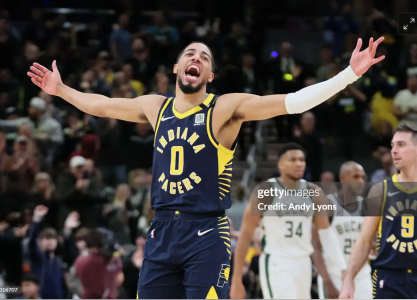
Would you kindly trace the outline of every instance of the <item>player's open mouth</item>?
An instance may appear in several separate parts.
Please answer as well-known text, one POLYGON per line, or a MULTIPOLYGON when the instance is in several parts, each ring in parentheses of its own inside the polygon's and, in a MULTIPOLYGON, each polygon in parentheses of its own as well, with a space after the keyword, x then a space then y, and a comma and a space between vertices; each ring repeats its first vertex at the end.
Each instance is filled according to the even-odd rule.
POLYGON ((200 69, 197 65, 193 64, 192 63, 185 71, 185 77, 187 81, 193 83, 197 81, 200 75, 200 69))

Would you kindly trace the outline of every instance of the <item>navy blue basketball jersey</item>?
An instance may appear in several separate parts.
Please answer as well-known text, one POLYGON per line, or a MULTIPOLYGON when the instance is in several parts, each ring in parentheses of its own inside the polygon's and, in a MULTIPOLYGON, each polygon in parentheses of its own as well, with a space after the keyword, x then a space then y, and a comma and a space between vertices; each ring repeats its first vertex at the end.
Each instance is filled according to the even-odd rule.
POLYGON ((378 256, 375 262, 375 268, 392 269, 412 269, 417 270, 417 222, 416 218, 417 212, 417 188, 409 189, 405 188, 397 179, 397 173, 390 179, 384 181, 384 185, 382 211, 382 216, 378 230, 378 237, 377 244, 378 256))
POLYGON ((233 146, 231 151, 217 142, 212 131, 212 125, 213 108, 218 97, 211 93, 200 106, 195 107, 184 113, 180 113, 175 110, 175 98, 167 98, 162 105, 158 117, 155 133, 151 203, 153 209, 159 209, 176 210, 187 213, 205 214, 215 212, 221 212, 231 207, 230 189, 232 180, 233 158, 236 142, 233 146))

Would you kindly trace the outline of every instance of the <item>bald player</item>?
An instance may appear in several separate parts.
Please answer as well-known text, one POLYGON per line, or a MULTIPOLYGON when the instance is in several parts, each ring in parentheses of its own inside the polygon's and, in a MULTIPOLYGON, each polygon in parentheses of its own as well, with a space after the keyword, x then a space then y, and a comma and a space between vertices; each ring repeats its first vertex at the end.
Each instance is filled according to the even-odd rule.
MULTIPOLYGON (((338 192, 326 196, 332 203, 337 205, 338 209, 329 219, 331 226, 336 233, 338 242, 335 246, 340 248, 343 253, 346 264, 348 263, 353 246, 355 242, 359 237, 364 221, 362 204, 365 178, 366 174, 362 166, 354 161, 344 162, 340 168, 339 175, 341 185, 338 192)), ((316 232, 313 231, 313 242, 314 250, 313 259, 320 275, 318 277, 318 286, 320 299, 338 298, 342 285, 342 276, 336 267, 325 256, 323 265, 322 246, 316 232)), ((359 272, 355 280, 355 299, 372 299, 372 291, 371 267, 367 262, 359 272)))
POLYGON ((375 58, 377 47, 384 39, 380 38, 375 42, 371 39, 368 48, 360 52, 363 40, 359 39, 350 61, 350 65, 343 71, 329 80, 287 95, 274 95, 262 96, 238 93, 222 95, 207 94, 207 84, 213 81, 215 64, 212 51, 203 43, 195 42, 188 45, 181 51, 172 70, 177 77, 175 97, 166 97, 158 95, 146 95, 132 99, 110 98, 100 95, 80 92, 63 84, 55 60, 51 71, 35 62, 28 73, 33 83, 48 93, 62 98, 82 111, 91 115, 133 122, 150 122, 155 132, 153 163, 153 176, 151 192, 151 205, 155 212, 155 218, 149 230, 138 286, 138 296, 142 298, 228 298, 231 250, 230 227, 225 212, 232 205, 230 194, 233 169, 233 158, 238 134, 243 122, 268 119, 281 115, 302 113, 322 103, 355 81, 373 65, 384 59, 384 57, 375 58))

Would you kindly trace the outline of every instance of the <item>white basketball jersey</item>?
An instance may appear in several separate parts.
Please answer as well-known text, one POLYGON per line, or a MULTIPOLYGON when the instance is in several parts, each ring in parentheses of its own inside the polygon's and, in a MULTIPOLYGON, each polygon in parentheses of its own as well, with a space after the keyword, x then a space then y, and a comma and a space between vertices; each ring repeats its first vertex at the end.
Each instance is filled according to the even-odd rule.
MULTIPOLYGON (((327 196, 327 197, 333 204, 337 205, 337 209, 336 216, 331 217, 331 225, 338 238, 338 245, 341 249, 347 265, 354 245, 360 234, 363 224, 364 218, 361 213, 362 209, 362 197, 357 197, 358 205, 354 211, 348 211, 342 207, 341 203, 338 199, 338 195, 335 193, 327 196)), ((327 269, 329 273, 339 276, 338 268, 332 265, 325 256, 324 258, 327 269)), ((371 267, 367 262, 357 276, 360 276, 366 274, 368 277, 371 272, 371 267)))
POLYGON ((301 180, 298 190, 288 190, 275 178, 271 178, 268 181, 279 195, 275 194, 271 204, 281 204, 281 209, 265 211, 262 218, 263 234, 263 252, 269 254, 276 254, 281 256, 292 257, 310 256, 313 252, 311 240, 311 232, 314 212, 312 208, 312 201, 308 194, 307 183, 305 180, 301 180))

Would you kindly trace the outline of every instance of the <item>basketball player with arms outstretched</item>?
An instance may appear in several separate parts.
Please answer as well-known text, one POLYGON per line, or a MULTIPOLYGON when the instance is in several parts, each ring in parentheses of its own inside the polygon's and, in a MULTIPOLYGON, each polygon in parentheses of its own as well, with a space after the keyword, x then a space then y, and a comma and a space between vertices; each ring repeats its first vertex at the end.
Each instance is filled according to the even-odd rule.
POLYGON ((355 278, 367 260, 375 235, 377 234, 377 247, 378 255, 374 263, 374 271, 372 275, 374 299, 417 299, 417 224, 416 220, 417 210, 417 129, 413 126, 402 123, 394 130, 391 153, 395 166, 400 173, 395 175, 390 179, 372 186, 365 206, 370 206, 371 211, 367 212, 361 233, 354 246, 349 262, 347 272, 339 298, 344 299, 352 299, 355 294, 355 278))
POLYGON ((242 122, 267 119, 286 114, 302 113, 320 104, 355 81, 373 65, 385 58, 375 58, 376 48, 384 39, 380 38, 376 41, 370 40, 368 48, 360 51, 363 42, 359 39, 350 61, 350 66, 333 78, 291 94, 262 96, 247 94, 230 94, 218 96, 206 93, 206 85, 214 79, 214 60, 211 50, 203 43, 192 43, 182 50, 172 71, 177 75, 176 97, 168 98, 157 95, 147 95, 132 99, 109 98, 101 95, 79 92, 63 84, 55 60, 51 71, 35 62, 28 73, 32 82, 49 94, 59 96, 82 111, 91 115, 135 122, 150 122, 155 131, 155 137, 151 202, 155 217, 148 234, 143 263, 138 284, 138 293, 140 298, 227 298, 229 289, 230 247, 229 227, 225 212, 231 205, 230 188, 236 139, 242 122))

